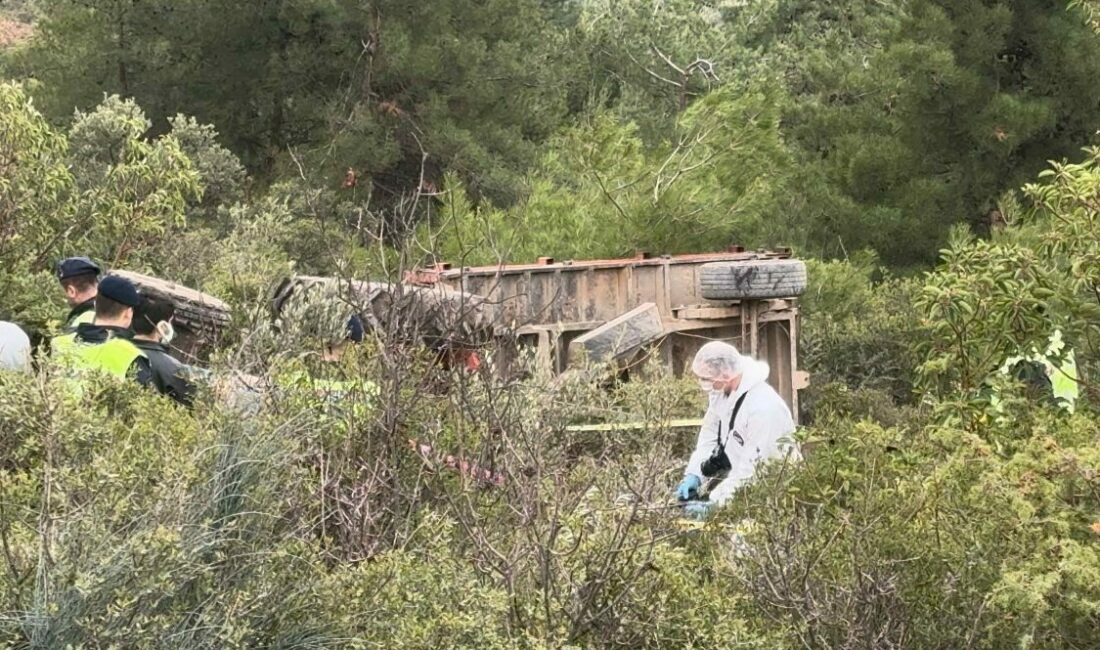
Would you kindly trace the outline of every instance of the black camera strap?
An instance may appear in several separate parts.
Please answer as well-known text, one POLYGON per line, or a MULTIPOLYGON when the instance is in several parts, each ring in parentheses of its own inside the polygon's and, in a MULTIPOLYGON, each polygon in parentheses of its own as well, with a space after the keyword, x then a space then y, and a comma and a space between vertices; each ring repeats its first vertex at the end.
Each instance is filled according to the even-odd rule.
POLYGON ((745 391, 736 402, 729 421, 726 440, 723 441, 721 435, 721 420, 719 424, 718 439, 719 443, 718 450, 724 453, 726 444, 731 436, 737 435, 740 443, 743 447, 744 442, 743 438, 735 432, 734 427, 735 421, 743 403, 749 392, 745 391))

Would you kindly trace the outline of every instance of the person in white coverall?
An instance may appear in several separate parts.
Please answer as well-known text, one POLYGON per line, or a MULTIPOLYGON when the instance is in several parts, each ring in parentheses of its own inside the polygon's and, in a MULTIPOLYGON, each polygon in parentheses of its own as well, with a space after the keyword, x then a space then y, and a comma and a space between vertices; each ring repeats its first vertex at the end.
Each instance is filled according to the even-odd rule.
POLYGON ((802 456, 793 435, 795 427, 791 411, 783 399, 767 381, 770 370, 767 363, 740 354, 734 346, 723 342, 709 342, 702 347, 694 358, 692 369, 709 398, 709 405, 683 480, 677 488, 677 496, 682 502, 697 499, 704 479, 719 475, 728 466, 728 473, 709 494, 709 501, 688 503, 685 508, 689 515, 704 518, 713 507, 720 505, 742 486, 752 479, 758 467, 768 460, 788 458, 799 460, 802 456))
POLYGON ((28 336, 20 327, 10 322, 0 321, 0 370, 10 370, 26 372, 31 371, 31 344, 28 336))

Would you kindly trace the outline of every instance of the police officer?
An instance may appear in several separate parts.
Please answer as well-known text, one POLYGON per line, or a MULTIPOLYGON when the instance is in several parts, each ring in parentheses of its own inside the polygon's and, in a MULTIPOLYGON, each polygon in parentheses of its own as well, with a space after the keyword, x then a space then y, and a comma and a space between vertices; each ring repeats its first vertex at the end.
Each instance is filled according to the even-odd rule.
MULTIPOLYGON (((372 382, 360 378, 342 379, 333 379, 332 368, 339 363, 350 346, 362 343, 365 336, 365 329, 362 321, 358 315, 352 315, 344 324, 342 330, 314 332, 309 336, 321 345, 319 363, 309 370, 296 370, 275 373, 275 384, 284 394, 311 395, 327 407, 320 410, 327 416, 349 413, 361 419, 369 413, 370 403, 378 395, 378 387, 372 382)), ((311 321, 309 325, 318 325, 317 321, 311 321)))
POLYGON ((152 375, 153 384, 159 392, 186 406, 193 404, 196 387, 187 377, 191 369, 173 357, 167 347, 175 335, 173 324, 174 306, 169 302, 146 297, 135 311, 132 326, 134 333, 133 342, 148 358, 152 375))
POLYGON ((322 350, 321 357, 322 361, 329 362, 339 362, 343 357, 345 352, 349 345, 362 343, 365 335, 365 329, 361 319, 358 315, 352 315, 347 322, 345 326, 344 335, 343 339, 332 341, 325 344, 322 350))
POLYGON ((57 276, 65 292, 67 301, 71 308, 64 324, 64 329, 69 332, 75 331, 78 324, 85 323, 91 323, 94 317, 95 299, 97 295, 98 279, 101 270, 99 266, 87 257, 73 257, 62 260, 57 266, 57 276))
POLYGON ((135 377, 140 384, 147 386, 152 384, 152 374, 149 360, 146 354, 133 343, 131 327, 134 309, 141 305, 141 297, 135 286, 128 280, 115 276, 108 276, 99 283, 93 322, 79 324, 75 332, 53 339, 52 354, 74 369, 101 371, 120 378, 135 377))
MULTIPOLYGON (((1024 383, 1030 398, 1062 409, 1069 413, 1074 413, 1080 390, 1078 372, 1074 350, 1065 344, 1061 329, 1055 329, 1049 337, 1046 348, 1041 351, 1033 346, 1029 353, 1021 353, 1006 360, 997 371, 1005 377, 1012 377, 1024 383)), ((1003 416, 1002 399, 994 393, 990 398, 990 402, 998 416, 1003 416)))

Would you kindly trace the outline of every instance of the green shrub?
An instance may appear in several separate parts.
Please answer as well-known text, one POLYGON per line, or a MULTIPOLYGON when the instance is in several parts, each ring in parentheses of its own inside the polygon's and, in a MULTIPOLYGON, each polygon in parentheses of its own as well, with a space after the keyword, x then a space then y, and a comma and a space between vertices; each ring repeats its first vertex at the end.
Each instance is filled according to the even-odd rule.
POLYGON ((915 279, 886 278, 876 281, 874 276, 881 273, 873 256, 867 254, 848 261, 808 262, 809 285, 801 300, 803 319, 800 341, 800 361, 813 376, 807 405, 811 407, 819 388, 837 381, 854 390, 865 389, 884 393, 899 403, 911 403, 915 397, 913 392, 918 355, 915 347, 921 336, 920 314, 912 304, 921 287, 915 279))
POLYGON ((749 516, 755 523, 747 557, 733 567, 730 589, 744 589, 751 601, 750 620, 775 624, 786 633, 790 646, 843 648, 874 647, 1087 647, 1096 624, 1096 583, 1089 579, 1100 567, 1100 557, 1093 550, 1097 533, 1089 529, 1100 508, 1096 486, 1098 428, 1094 418, 1078 417, 1067 422, 1039 421, 1016 450, 999 450, 976 436, 953 429, 931 427, 909 435, 874 425, 838 422, 812 434, 809 459, 797 472, 777 472, 750 492, 728 517, 749 516))

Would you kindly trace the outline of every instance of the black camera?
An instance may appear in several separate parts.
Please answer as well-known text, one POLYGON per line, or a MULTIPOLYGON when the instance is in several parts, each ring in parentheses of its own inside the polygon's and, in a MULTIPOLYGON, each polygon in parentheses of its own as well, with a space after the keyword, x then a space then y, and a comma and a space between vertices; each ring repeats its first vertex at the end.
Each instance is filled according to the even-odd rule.
POLYGON ((710 457, 701 464, 701 471, 704 477, 708 478, 712 478, 730 470, 731 464, 727 455, 722 447, 717 447, 712 453, 710 457))
POLYGON ((728 434, 725 441, 722 440, 722 429, 721 422, 719 422, 717 434, 718 443, 707 460, 702 463, 700 469, 705 478, 712 478, 729 471, 733 467, 725 451, 726 445, 732 437, 739 445, 744 446, 744 438, 736 432, 734 428, 737 416, 748 394, 746 391, 740 397, 735 404, 730 417, 727 430, 728 434))

